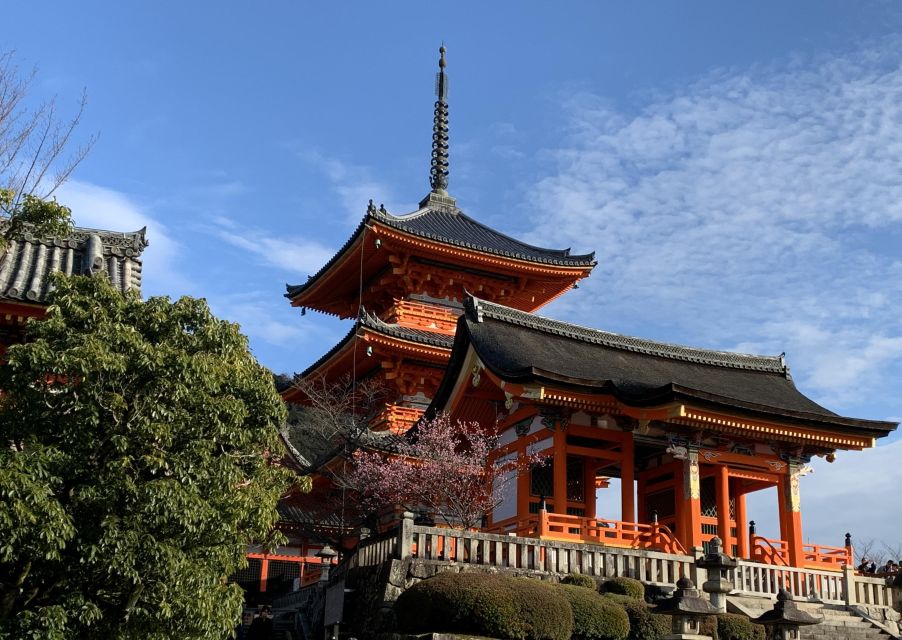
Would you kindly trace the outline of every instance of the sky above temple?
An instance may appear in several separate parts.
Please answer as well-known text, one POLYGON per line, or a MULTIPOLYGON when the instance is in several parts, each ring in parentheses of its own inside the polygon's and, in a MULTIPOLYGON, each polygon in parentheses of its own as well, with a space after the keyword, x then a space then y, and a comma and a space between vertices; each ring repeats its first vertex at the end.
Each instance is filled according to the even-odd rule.
MULTIPOLYGON (((94 149, 59 195, 81 225, 128 231, 148 225, 144 294, 205 296, 217 314, 240 323, 260 361, 277 372, 302 371, 347 332, 350 325, 312 312, 303 317, 282 298, 285 283, 301 283, 335 253, 359 221, 370 198, 397 214, 411 211, 427 191, 437 47, 446 42, 450 83, 451 155, 450 192, 469 215, 503 232, 543 246, 596 252, 599 264, 590 278, 544 311, 550 316, 602 329, 695 346, 769 354, 784 352, 800 389, 838 414, 902 421, 902 5, 894 2, 616 3, 510 3, 90 2, 75 3, 21 2, 4 5, 5 49, 15 49, 20 67, 38 66, 32 97, 58 96, 61 110, 72 112, 84 87, 89 99, 80 134, 100 133, 94 149)), ((801 486, 807 539, 839 545, 846 529, 862 537, 898 540, 892 516, 898 516, 902 441, 897 434, 872 452, 842 454, 834 465, 819 462, 801 486)), ((752 506, 752 518, 773 522, 775 495, 752 506)))

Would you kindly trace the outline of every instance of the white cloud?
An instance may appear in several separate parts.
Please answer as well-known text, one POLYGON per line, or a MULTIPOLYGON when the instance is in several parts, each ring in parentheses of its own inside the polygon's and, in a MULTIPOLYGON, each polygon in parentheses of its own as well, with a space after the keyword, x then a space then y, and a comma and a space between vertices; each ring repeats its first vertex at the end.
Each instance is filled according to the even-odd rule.
POLYGON ((71 208, 74 221, 78 226, 126 232, 133 231, 146 227, 149 244, 142 255, 143 265, 142 294, 179 294, 188 292, 193 286, 179 269, 177 263, 181 247, 171 236, 166 226, 147 213, 144 207, 122 192, 87 182, 76 180, 69 180, 60 187, 55 194, 60 201, 71 208))
POLYGON ((368 202, 371 198, 377 206, 383 203, 392 214, 399 215, 416 210, 416 205, 398 200, 388 186, 372 177, 370 169, 332 157, 326 156, 316 150, 306 149, 297 154, 302 160, 316 167, 325 175, 343 207, 347 223, 356 225, 365 215, 368 202))
POLYGON ((902 81, 896 38, 872 48, 829 59, 795 60, 744 70, 719 71, 674 94, 656 96, 637 115, 617 111, 596 96, 582 95, 566 99, 571 134, 563 146, 550 152, 553 173, 529 191, 534 208, 532 241, 548 246, 573 246, 575 251, 598 250, 599 266, 578 294, 557 302, 558 315, 582 322, 706 346, 774 353, 785 351, 799 386, 836 411, 884 402, 883 413, 899 413, 901 396, 892 381, 902 373, 902 251, 902 81), (589 317, 590 309, 603 309, 602 316, 589 317))
POLYGON ((230 219, 221 216, 214 219, 216 227, 212 232, 223 240, 252 254, 263 263, 294 274, 311 275, 316 272, 334 255, 335 251, 307 238, 281 235, 277 237, 269 235, 264 231, 239 227, 235 222, 230 219))

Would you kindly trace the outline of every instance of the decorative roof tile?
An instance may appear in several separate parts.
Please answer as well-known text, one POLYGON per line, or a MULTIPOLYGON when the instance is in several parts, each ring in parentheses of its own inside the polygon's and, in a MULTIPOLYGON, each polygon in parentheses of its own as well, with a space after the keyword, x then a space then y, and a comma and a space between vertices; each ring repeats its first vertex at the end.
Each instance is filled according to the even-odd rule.
POLYGON ((123 292, 130 289, 140 290, 142 278, 142 262, 140 257, 148 242, 145 236, 146 228, 133 232, 121 233, 85 228, 75 228, 69 236, 37 237, 27 231, 18 239, 10 241, 6 251, 0 254, 0 299, 8 299, 41 304, 45 302, 49 286, 49 276, 52 272, 59 271, 67 275, 84 275, 105 272, 114 287, 123 292))
POLYGON ((787 372, 784 356, 755 355, 690 347, 608 332, 551 319, 476 298, 471 296, 465 303, 468 311, 476 316, 478 321, 488 317, 580 341, 659 357, 717 366, 783 374, 787 372))
POLYGON ((366 215, 349 239, 317 273, 309 277, 307 283, 296 285, 286 285, 286 297, 290 299, 299 294, 329 270, 353 245, 366 227, 375 221, 407 234, 445 244, 475 251, 534 263, 577 268, 589 268, 595 265, 594 254, 571 255, 569 249, 550 249, 537 247, 524 243, 484 225, 466 215, 455 206, 450 198, 440 199, 431 193, 421 204, 421 209, 406 215, 396 216, 383 209, 370 206, 366 215))

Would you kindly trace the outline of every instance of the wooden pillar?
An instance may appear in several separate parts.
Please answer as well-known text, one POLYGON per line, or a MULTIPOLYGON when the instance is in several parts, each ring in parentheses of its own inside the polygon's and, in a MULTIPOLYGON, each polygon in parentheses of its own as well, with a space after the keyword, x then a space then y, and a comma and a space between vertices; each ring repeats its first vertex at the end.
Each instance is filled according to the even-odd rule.
POLYGON ((622 446, 621 471, 621 498, 622 502, 621 519, 624 522, 636 522, 635 511, 635 476, 634 441, 632 432, 624 432, 624 438, 622 446))
POLYGON ((637 503, 637 522, 644 523, 649 523, 651 519, 651 514, 648 514, 646 493, 647 477, 647 472, 638 474, 637 479, 636 495, 637 503))
POLYGON ((268 567, 269 561, 266 555, 264 555, 261 561, 260 588, 260 593, 265 593, 267 589, 268 575, 268 567))
POLYGON ((584 503, 585 517, 593 519, 596 517, 596 495, 595 476, 597 471, 595 462, 589 458, 584 458, 584 483, 585 499, 584 503))
POLYGON ((791 462, 787 474, 781 477, 779 494, 780 498, 780 518, 781 536, 787 543, 790 565, 794 567, 803 567, 804 563, 799 486, 799 465, 791 462))
POLYGON ((730 500, 729 489, 729 469, 726 464, 715 465, 715 474, 718 526, 718 533, 722 543, 722 547, 727 555, 732 555, 732 547, 731 522, 729 504, 730 500))
POLYGON ((553 512, 561 514, 566 514, 567 497, 567 463, 566 440, 565 435, 560 427, 560 423, 558 422, 558 427, 554 434, 553 439, 554 460, 553 477, 554 507, 553 512))
MULTIPOLYGON (((518 519, 524 519, 529 517, 529 508, 531 471, 526 471, 521 469, 516 481, 517 497, 517 515, 518 519)), ((525 457, 527 450, 524 437, 519 437, 517 445, 518 454, 521 464, 525 457)))
POLYGON ((682 476, 683 500, 681 504, 681 523, 684 537, 681 541, 684 547, 688 550, 702 545, 701 509, 700 490, 700 476, 697 450, 690 449, 683 460, 683 472, 682 476))
MULTIPOLYGON (((737 552, 738 557, 745 559, 749 559, 749 541, 747 524, 746 494, 743 489, 745 488, 737 485, 735 494, 736 506, 737 552)), ((728 555, 733 555, 729 551, 728 555)))

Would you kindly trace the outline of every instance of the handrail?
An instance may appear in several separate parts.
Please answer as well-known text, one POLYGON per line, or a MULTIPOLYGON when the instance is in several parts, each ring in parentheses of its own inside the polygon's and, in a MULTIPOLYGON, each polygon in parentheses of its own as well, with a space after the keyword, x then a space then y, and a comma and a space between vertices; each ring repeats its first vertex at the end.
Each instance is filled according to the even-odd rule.
POLYGON ((853 566, 852 549, 849 547, 834 547, 825 545, 805 544, 803 547, 803 559, 806 565, 812 567, 838 570, 845 566, 853 566))
POLYGON ((751 535, 752 559, 769 565, 790 566, 788 549, 788 545, 786 541, 773 539, 768 539, 761 536, 751 535))
POLYGON ((686 554, 685 549, 666 526, 658 524, 646 524, 596 518, 591 518, 539 511, 538 537, 568 541, 590 542, 625 548, 640 549, 655 549, 669 553, 686 554))

